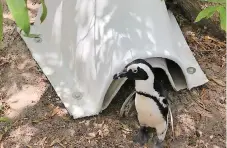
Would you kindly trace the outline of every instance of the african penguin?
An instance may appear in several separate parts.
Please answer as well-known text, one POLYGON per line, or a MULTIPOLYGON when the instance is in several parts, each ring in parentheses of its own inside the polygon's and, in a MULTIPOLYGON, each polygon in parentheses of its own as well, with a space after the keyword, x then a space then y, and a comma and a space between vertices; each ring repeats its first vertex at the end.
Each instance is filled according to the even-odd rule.
POLYGON ((164 89, 163 89, 162 85, 159 81, 155 80, 154 73, 153 74, 154 69, 149 63, 142 59, 137 59, 125 66, 124 70, 121 72, 114 75, 113 79, 126 78, 130 80, 135 80, 135 88, 136 92, 135 101, 135 105, 140 126, 139 134, 136 136, 135 141, 141 143, 139 144, 144 145, 149 140, 148 129, 151 128, 156 130, 157 139, 155 147, 162 147, 162 142, 164 141, 166 134, 168 126, 168 114, 169 114, 167 98, 166 98, 164 89))

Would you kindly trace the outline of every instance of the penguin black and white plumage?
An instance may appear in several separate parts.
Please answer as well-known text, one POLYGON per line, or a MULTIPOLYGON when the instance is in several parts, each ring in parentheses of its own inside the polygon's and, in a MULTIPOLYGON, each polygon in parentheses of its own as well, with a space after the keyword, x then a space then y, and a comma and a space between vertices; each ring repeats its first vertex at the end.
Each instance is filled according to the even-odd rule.
POLYGON ((135 101, 135 105, 138 117, 139 125, 140 123, 140 128, 139 133, 136 138, 135 141, 141 143, 139 144, 144 145, 149 139, 148 129, 151 128, 155 129, 156 131, 157 138, 155 142, 156 142, 155 147, 162 147, 162 142, 164 141, 166 134, 168 126, 168 117, 169 111, 167 98, 165 94, 165 92, 160 81, 155 80, 154 73, 154 69, 149 63, 142 59, 137 59, 125 66, 124 70, 122 72, 115 74, 113 78, 115 79, 124 78, 124 77, 130 80, 135 80, 135 88, 136 92, 135 101))

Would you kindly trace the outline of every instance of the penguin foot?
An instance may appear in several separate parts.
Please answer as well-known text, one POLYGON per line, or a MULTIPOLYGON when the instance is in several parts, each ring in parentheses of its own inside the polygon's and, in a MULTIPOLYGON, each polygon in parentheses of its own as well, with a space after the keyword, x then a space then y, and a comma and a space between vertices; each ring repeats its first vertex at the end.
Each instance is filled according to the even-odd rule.
POLYGON ((159 140, 158 137, 155 137, 153 140, 154 146, 153 144, 153 148, 164 148, 163 143, 163 141, 159 140))
POLYGON ((146 127, 142 127, 139 129, 139 133, 135 136, 133 140, 135 143, 139 143, 141 146, 144 145, 146 144, 144 143, 147 143, 149 139, 149 135, 148 130, 146 127))
POLYGON ((163 143, 162 142, 154 144, 154 147, 152 148, 164 148, 163 143))

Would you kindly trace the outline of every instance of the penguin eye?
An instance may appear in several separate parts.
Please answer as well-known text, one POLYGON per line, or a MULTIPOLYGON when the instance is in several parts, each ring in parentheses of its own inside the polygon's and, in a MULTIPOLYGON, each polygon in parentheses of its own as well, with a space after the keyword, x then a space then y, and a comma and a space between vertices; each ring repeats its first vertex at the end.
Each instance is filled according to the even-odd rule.
POLYGON ((137 73, 139 71, 137 69, 133 69, 132 71, 133 73, 137 73))

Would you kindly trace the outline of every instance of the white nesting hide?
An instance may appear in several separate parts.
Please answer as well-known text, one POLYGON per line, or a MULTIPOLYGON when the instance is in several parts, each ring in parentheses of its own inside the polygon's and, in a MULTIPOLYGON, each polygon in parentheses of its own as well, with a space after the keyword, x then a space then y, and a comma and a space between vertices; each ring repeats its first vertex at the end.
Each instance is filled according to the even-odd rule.
POLYGON ((172 13, 167 11, 164 0, 68 0, 45 0, 47 6, 48 12, 46 20, 40 25, 41 7, 35 21, 30 33, 41 34, 40 39, 33 39, 22 36, 32 55, 39 65, 69 112, 75 119, 87 116, 97 115, 107 107, 126 79, 113 81, 113 75, 123 69, 125 65, 135 59, 140 58, 147 59, 153 66, 162 68, 166 73, 174 89, 178 90, 186 88, 190 89, 203 84, 208 81, 189 48, 181 31, 172 13), (169 70, 165 58, 176 62, 179 66, 175 70, 169 70), (196 68, 195 72, 191 75, 189 67, 196 68), (179 76, 179 70, 182 71, 183 77, 179 76))

